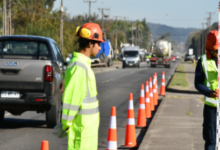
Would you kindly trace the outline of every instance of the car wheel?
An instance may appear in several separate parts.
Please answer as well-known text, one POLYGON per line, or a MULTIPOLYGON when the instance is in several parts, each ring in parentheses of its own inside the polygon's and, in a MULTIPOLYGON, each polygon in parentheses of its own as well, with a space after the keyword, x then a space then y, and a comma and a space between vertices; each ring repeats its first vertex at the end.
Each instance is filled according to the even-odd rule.
POLYGON ((3 121, 4 119, 5 111, 4 110, 0 110, 0 121, 3 121))
POLYGON ((60 92, 57 97, 54 99, 56 100, 55 105, 52 105, 50 109, 46 112, 46 123, 48 128, 52 128, 58 124, 59 124, 61 120, 62 110, 62 97, 60 92))

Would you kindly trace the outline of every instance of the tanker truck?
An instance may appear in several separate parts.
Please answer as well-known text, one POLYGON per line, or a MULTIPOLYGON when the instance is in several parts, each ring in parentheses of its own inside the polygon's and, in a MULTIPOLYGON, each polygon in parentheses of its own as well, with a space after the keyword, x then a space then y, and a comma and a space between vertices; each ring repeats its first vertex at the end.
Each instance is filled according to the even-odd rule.
POLYGON ((158 65, 164 65, 164 67, 169 68, 170 68, 171 62, 170 64, 171 60, 171 43, 167 42, 169 41, 162 40, 158 40, 160 41, 157 41, 153 52, 152 55, 150 62, 150 66, 152 67, 156 67, 158 65))

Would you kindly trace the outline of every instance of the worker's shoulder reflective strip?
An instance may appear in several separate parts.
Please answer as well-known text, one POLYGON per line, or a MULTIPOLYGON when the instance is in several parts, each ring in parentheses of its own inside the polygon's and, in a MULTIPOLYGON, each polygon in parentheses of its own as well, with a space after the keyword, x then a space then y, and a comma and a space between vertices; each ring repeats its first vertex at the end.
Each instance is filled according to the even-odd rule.
POLYGON ((210 87, 210 82, 209 84, 208 79, 207 66, 207 57, 205 53, 202 57, 202 62, 204 66, 205 72, 207 83, 207 87, 210 87))
POLYGON ((65 121, 70 121, 74 120, 75 116, 71 116, 64 114, 62 114, 62 119, 67 120, 65 121))
POLYGON ((80 109, 78 113, 78 114, 85 115, 95 114, 99 112, 99 108, 97 107, 98 108, 86 109, 80 109))
POLYGON ((87 67, 82 63, 77 61, 75 62, 73 62, 68 65, 68 68, 74 67, 76 65, 80 67, 81 67, 87 71, 87 67))
POLYGON ((206 101, 215 105, 217 105, 217 100, 210 99, 209 97, 205 97, 205 101, 206 101))
POLYGON ((78 111, 80 106, 76 105, 69 104, 65 103, 63 103, 63 108, 66 109, 71 110, 78 111))

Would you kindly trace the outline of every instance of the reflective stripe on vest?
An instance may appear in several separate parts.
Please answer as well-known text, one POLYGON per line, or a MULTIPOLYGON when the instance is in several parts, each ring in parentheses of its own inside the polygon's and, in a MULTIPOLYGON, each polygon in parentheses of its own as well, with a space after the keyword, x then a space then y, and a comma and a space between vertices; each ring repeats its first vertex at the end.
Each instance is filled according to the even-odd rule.
MULTIPOLYGON (((206 75, 206 79, 207 83, 206 81, 206 85, 210 90, 210 84, 208 80, 209 79, 208 77, 208 73, 207 69, 208 71, 207 66, 207 57, 205 53, 202 57, 202 62, 204 67, 205 77, 206 75)), ((216 99, 205 96, 205 103, 208 104, 206 102, 213 104, 215 106, 217 106, 217 100, 216 99)))
MULTIPOLYGON (((74 67, 76 65, 82 68, 86 71, 87 77, 87 93, 86 97, 82 100, 82 103, 86 104, 91 103, 93 103, 97 101, 98 100, 98 96, 91 97, 90 94, 89 85, 88 72, 87 68, 83 63, 76 61, 77 62, 72 62, 72 63, 68 65, 68 68, 74 67)), ((83 109, 79 107, 81 106, 69 104, 65 103, 63 103, 63 108, 66 109, 73 111, 78 111, 77 115, 88 115, 95 114, 99 113, 99 109, 98 107, 89 109, 83 109)), ((74 120, 75 116, 71 116, 63 114, 62 115, 62 119, 64 119, 68 121, 70 121, 74 120)))
POLYGON ((206 54, 201 57, 203 57, 202 61, 203 59, 204 68, 207 81, 207 87, 210 87, 210 82, 209 84, 208 79, 207 66, 207 58, 206 54))

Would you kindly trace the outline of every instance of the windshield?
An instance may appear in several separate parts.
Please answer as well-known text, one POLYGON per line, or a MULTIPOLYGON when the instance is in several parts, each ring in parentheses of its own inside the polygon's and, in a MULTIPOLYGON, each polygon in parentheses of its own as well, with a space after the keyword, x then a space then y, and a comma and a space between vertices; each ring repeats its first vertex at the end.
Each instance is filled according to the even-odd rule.
POLYGON ((138 57, 138 51, 125 51, 124 53, 124 57, 138 57))
POLYGON ((39 54, 40 58, 42 56, 49 57, 49 51, 47 45, 44 43, 32 41, 24 41, 20 40, 22 41, 0 41, 0 52, 1 54, 3 50, 3 57, 5 57, 9 56, 15 58, 21 57, 25 57, 33 59, 36 59, 38 55, 38 48, 39 50, 39 54), (4 44, 4 48, 3 46, 4 44), (38 47, 39 45, 39 49, 38 47))

